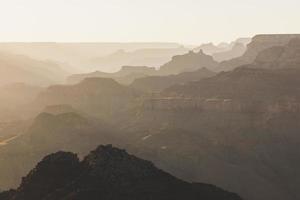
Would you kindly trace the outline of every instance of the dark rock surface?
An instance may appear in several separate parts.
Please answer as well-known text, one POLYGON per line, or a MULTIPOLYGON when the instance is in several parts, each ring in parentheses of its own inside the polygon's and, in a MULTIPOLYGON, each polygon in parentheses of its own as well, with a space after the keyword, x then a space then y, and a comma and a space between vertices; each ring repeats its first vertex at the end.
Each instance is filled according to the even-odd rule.
POLYGON ((156 168, 151 162, 137 158, 137 157, 127 154, 125 150, 121 150, 113 147, 110 145, 105 146, 100 146, 84 158, 82 162, 79 161, 76 155, 72 153, 60 152, 46 156, 23 180, 19 188, 15 191, 7 192, 0 194, 0 199, 5 200, 82 200, 87 199, 92 200, 96 199, 111 200, 138 200, 142 199, 171 200, 180 200, 184 199, 191 200, 197 199, 220 200, 240 200, 241 198, 234 194, 223 190, 211 185, 196 183, 191 184, 180 180, 163 171, 156 168))

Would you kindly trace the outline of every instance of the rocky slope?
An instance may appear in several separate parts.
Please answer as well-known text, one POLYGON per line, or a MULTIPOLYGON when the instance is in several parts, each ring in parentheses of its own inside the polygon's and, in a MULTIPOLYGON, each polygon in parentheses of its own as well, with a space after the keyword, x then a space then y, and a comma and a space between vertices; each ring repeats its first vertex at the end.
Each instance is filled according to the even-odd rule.
POLYGON ((298 170, 300 166, 298 146, 300 142, 299 131, 300 107, 300 93, 299 89, 300 77, 297 40, 292 40, 289 44, 279 47, 272 47, 260 53, 253 64, 243 66, 229 72, 223 72, 213 77, 184 84, 172 86, 153 98, 146 100, 135 120, 128 121, 127 130, 132 132, 132 139, 140 147, 133 147, 134 151, 144 158, 154 161, 159 167, 170 172, 183 179, 193 181, 204 180, 209 183, 219 185, 228 190, 236 192, 246 199, 253 199, 257 200, 274 199, 279 200, 284 199, 295 200, 299 199, 299 179, 298 170))
POLYGON ((214 186, 205 184, 195 183, 191 184, 180 180, 156 168, 152 163, 128 154, 123 150, 108 146, 100 146, 89 154, 80 162, 76 155, 72 153, 62 152, 58 152, 47 156, 23 179, 19 188, 15 191, 11 191, 9 195, 5 192, 1 200, 37 200, 84 199, 116 199, 120 200, 147 199, 168 200, 175 199, 186 199, 190 200, 194 199, 227 200, 237 200, 241 199, 237 195, 222 190, 214 186))

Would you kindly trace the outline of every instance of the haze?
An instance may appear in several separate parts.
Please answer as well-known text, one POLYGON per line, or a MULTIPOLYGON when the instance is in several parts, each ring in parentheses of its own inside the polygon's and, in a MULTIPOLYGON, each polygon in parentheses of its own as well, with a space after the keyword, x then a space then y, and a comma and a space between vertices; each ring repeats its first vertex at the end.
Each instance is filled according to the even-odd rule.
POLYGON ((150 1, 142 0, 50 0, 46 1, 36 0, 13 0, 7 1, 1 0, 0 14, 1 34, 1 41, 40 41, 73 42, 77 41, 94 42, 152 42, 156 41, 171 42, 177 42, 185 44, 198 44, 209 41, 214 42, 231 41, 238 37, 248 37, 260 33, 296 33, 300 31, 300 26, 297 26, 300 15, 299 10, 300 2, 296 0, 274 1, 245 0, 241 1, 234 0, 224 1, 212 0, 208 1, 200 0, 154 0, 150 1))

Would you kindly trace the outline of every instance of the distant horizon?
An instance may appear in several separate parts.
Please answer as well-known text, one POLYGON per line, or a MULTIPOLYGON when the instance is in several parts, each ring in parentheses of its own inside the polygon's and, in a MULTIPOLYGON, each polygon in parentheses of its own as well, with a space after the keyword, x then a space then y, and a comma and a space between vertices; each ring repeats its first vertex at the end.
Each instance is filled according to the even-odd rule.
POLYGON ((1 41, 30 42, 50 41, 54 42, 70 42, 81 41, 92 42, 96 41, 113 42, 144 42, 161 41, 174 42, 182 44, 199 44, 211 42, 216 44, 233 40, 240 37, 250 37, 258 33, 300 33, 300 26, 296 25, 300 16, 299 10, 300 2, 295 0, 275 1, 244 0, 240 1, 230 0, 226 1, 214 0, 207 1, 203 0, 166 0, 162 1, 156 0, 149 1, 145 0, 55 0, 48 1, 32 0, 11 0, 2 2, 0 9, 1 41))
POLYGON ((0 40, 0 43, 22 43, 27 44, 34 43, 38 44, 39 43, 44 44, 42 43, 56 44, 54 43, 61 44, 173 44, 187 46, 198 46, 204 44, 210 44, 218 45, 224 43, 230 43, 236 40, 246 38, 252 38, 259 35, 296 35, 300 34, 300 32, 298 33, 261 33, 255 34, 251 36, 243 36, 235 38, 231 40, 225 41, 216 42, 210 41, 205 41, 201 43, 183 43, 176 41, 100 41, 94 40, 96 41, 87 41, 81 40, 83 41, 78 40, 70 41, 54 41, 48 40, 50 41, 45 40, 37 41, 25 41, 19 40, 21 41, 16 40, 8 41, 4 41, 0 40))

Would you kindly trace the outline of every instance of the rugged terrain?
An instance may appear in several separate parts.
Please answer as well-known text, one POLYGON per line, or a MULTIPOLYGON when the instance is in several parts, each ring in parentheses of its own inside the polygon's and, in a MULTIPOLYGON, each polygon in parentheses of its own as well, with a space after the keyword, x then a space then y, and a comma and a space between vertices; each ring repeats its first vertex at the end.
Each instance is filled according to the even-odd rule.
POLYGON ((0 200, 38 200, 87 199, 116 199, 120 200, 147 199, 168 200, 185 199, 189 200, 198 199, 223 200, 238 200, 242 199, 235 194, 224 191, 214 186, 205 184, 195 183, 191 184, 180 180, 158 169, 150 162, 138 158, 132 155, 127 154, 126 151, 115 148, 109 145, 105 146, 100 146, 89 154, 80 162, 76 155, 72 153, 62 152, 58 152, 47 156, 24 178, 19 188, 14 191, 10 191, 0 195, 0 200))

